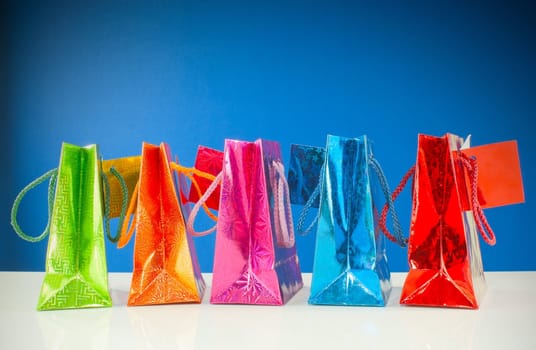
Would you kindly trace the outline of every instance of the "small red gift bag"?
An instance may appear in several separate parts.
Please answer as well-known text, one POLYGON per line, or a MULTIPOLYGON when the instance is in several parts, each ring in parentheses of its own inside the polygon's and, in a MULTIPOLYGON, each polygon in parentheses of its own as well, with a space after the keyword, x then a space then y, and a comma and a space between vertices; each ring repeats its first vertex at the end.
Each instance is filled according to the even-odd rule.
POLYGON ((478 236, 479 231, 485 242, 491 245, 495 245, 495 236, 483 213, 483 208, 523 202, 524 196, 516 141, 511 141, 470 148, 468 142, 453 134, 437 137, 420 134, 418 140, 417 163, 408 173, 393 194, 394 199, 409 179, 414 175, 412 213, 408 249, 409 271, 402 289, 400 303, 407 305, 435 306, 477 309, 486 288, 478 236))

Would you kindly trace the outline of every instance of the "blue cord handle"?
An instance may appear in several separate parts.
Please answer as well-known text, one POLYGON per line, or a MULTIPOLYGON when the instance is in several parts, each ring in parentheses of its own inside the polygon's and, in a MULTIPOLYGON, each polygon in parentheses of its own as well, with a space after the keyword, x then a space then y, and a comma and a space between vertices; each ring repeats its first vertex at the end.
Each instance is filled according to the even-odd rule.
POLYGON ((16 197, 11 210, 11 224, 16 233, 23 239, 32 243, 41 241, 49 234, 54 197, 54 193, 57 180, 57 169, 52 169, 39 177, 26 186, 16 197), (48 179, 50 178, 48 189, 48 219, 47 224, 43 232, 37 236, 30 236, 24 233, 20 227, 17 220, 18 209, 23 198, 28 192, 48 179))
POLYGON ((323 183, 322 184, 323 174, 325 169, 324 165, 321 166, 318 184, 315 188, 313 192, 305 204, 298 218, 297 231, 300 235, 304 236, 308 234, 312 229, 318 221, 320 216, 320 207, 317 214, 317 215, 304 231, 303 228, 305 224, 305 220, 309 211, 313 206, 317 198, 320 194, 320 191, 322 187, 323 183))

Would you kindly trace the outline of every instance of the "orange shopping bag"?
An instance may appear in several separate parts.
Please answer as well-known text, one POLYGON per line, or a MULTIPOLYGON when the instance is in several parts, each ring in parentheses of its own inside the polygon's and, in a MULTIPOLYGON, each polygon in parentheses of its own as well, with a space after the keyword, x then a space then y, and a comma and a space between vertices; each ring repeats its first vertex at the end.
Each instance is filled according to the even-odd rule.
POLYGON ((128 232, 125 224, 117 247, 122 248, 128 243, 134 231, 136 231, 134 250, 134 264, 130 291, 128 301, 128 306, 159 304, 201 302, 205 288, 205 283, 202 277, 192 239, 186 232, 185 217, 187 208, 183 206, 177 194, 176 183, 173 174, 173 167, 179 172, 179 184, 185 185, 184 175, 191 176, 180 169, 185 169, 170 161, 170 149, 164 142, 159 146, 143 142, 139 179, 131 199, 127 216, 135 212, 128 232))

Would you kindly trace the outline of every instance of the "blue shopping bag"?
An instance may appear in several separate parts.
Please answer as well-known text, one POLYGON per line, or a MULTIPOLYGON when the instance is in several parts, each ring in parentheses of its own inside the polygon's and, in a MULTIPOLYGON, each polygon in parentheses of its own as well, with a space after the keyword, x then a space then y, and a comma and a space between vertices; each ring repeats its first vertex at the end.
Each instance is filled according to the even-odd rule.
POLYGON ((384 306, 391 292, 390 272, 386 256, 385 237, 381 234, 380 213, 383 204, 378 204, 378 189, 381 188, 390 208, 396 237, 389 236, 404 247, 405 241, 390 195, 390 191, 380 166, 373 156, 371 144, 367 137, 350 138, 328 135, 326 148, 298 145, 292 145, 288 178, 291 203, 305 205, 297 224, 299 232, 304 225, 304 219, 311 207, 319 207, 317 217, 305 232, 317 224, 311 291, 308 301, 312 304, 384 306))

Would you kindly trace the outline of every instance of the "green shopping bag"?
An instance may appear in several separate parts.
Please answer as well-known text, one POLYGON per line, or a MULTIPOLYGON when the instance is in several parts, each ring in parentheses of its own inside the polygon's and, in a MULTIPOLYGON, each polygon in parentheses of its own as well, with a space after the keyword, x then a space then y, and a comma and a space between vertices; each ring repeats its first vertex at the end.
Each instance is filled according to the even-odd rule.
MULTIPOLYGON (((102 171, 97 146, 91 145, 84 147, 63 143, 59 167, 48 172, 31 183, 19 193, 13 205, 11 223, 17 234, 26 241, 35 242, 43 239, 49 234, 48 246, 46 258, 46 270, 37 306, 37 310, 48 310, 111 306, 112 303, 108 288, 103 222, 106 206, 103 202, 102 187, 110 188, 108 180, 102 171), (43 233, 37 237, 28 236, 21 229, 16 220, 19 204, 26 193, 49 178, 49 221, 43 233)), ((120 175, 112 170, 121 184, 126 207, 126 187, 120 175)), ((110 202, 109 191, 105 202, 110 202)), ((119 237, 111 237, 111 241, 119 237)))

